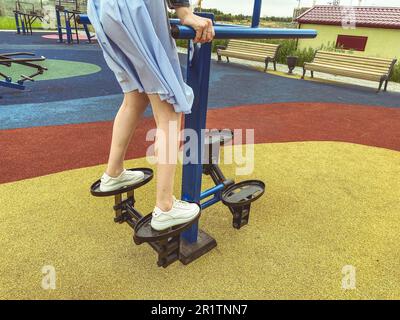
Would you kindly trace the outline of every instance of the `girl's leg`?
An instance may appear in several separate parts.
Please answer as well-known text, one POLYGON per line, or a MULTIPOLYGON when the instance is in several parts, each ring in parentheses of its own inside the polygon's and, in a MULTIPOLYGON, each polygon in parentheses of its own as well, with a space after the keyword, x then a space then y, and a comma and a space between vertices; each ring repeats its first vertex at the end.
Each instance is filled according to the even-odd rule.
POLYGON ((117 177, 123 172, 123 162, 124 161, 127 149, 133 134, 139 122, 141 117, 149 103, 149 100, 146 94, 135 91, 124 94, 124 99, 115 119, 113 127, 113 133, 111 146, 107 169, 106 172, 110 177, 117 177))
POLYGON ((173 193, 175 172, 178 159, 179 139, 181 124, 181 114, 175 112, 173 106, 165 101, 161 101, 158 95, 149 95, 149 97, 152 107, 157 127, 156 147, 157 167, 157 182, 156 205, 158 208, 165 212, 170 210, 173 204, 173 193))

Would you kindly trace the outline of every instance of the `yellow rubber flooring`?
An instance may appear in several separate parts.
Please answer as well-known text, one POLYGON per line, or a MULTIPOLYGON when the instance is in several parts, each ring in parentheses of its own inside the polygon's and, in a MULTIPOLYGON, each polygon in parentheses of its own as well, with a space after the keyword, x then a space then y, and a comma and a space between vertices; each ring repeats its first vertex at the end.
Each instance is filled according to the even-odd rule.
MULTIPOLYGON (((102 174, 105 166, 86 168, 0 185, 0 299, 262 299, 371 299, 400 298, 400 152, 340 142, 300 142, 255 145, 256 171, 250 176, 238 177, 237 181, 254 178, 265 180, 268 190, 261 200, 253 204, 249 225, 238 231, 231 227, 231 213, 221 203, 206 210, 201 218, 201 227, 216 238, 219 247, 186 267, 177 262, 166 269, 156 267, 156 255, 148 245, 134 246, 132 239, 132 230, 127 226, 113 223, 112 198, 93 198, 89 192, 89 185, 102 174), (356 290, 342 290, 342 267, 349 264, 356 268, 356 290), (44 290, 41 286, 43 275, 41 270, 44 265, 53 265, 57 274, 55 290, 44 290)), ((149 213, 154 203, 154 181, 137 191, 137 206, 145 213, 149 213)), ((145 159, 127 160, 126 167, 148 166, 145 159)), ((235 176, 234 165, 222 165, 226 176, 235 176)), ((180 189, 180 173, 177 173, 176 195, 180 189)), ((207 178, 204 187, 211 185, 207 178)))

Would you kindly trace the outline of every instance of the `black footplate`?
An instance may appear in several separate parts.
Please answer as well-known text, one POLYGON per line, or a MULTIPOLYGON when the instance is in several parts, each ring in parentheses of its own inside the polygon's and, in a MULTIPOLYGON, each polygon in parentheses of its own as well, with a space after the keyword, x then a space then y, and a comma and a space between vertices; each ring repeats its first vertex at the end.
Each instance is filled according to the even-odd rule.
POLYGON ((193 220, 185 224, 178 225, 162 231, 158 231, 152 228, 150 224, 152 217, 152 213, 139 220, 134 230, 135 232, 134 239, 135 237, 135 243, 139 244, 147 242, 154 242, 159 241, 173 237, 180 234, 190 228, 193 224, 197 222, 201 214, 200 214, 193 220))
POLYGON ((181 234, 188 229, 199 220, 201 213, 193 220, 187 223, 173 227, 163 231, 157 231, 152 228, 151 225, 152 214, 147 215, 138 221, 134 230, 134 235, 133 239, 135 244, 139 245, 143 243, 148 243, 158 254, 158 260, 157 265, 165 268, 180 258, 181 234))
POLYGON ((130 171, 140 171, 144 173, 144 179, 137 183, 129 186, 126 186, 115 191, 103 192, 100 191, 100 186, 101 180, 96 181, 91 187, 90 190, 92 195, 98 197, 104 197, 113 196, 129 192, 134 190, 143 186, 149 182, 153 179, 153 170, 149 168, 135 168, 127 170, 130 171))
POLYGON ((225 205, 230 206, 241 206, 255 201, 263 195, 265 191, 265 186, 264 182, 257 180, 247 180, 233 185, 224 190, 222 196, 222 200, 225 205))
POLYGON ((257 180, 247 180, 233 185, 224 190, 222 194, 222 201, 225 205, 229 207, 233 215, 233 228, 239 229, 244 225, 248 224, 251 205, 251 203, 257 200, 264 194, 265 190, 265 186, 264 182, 257 180))

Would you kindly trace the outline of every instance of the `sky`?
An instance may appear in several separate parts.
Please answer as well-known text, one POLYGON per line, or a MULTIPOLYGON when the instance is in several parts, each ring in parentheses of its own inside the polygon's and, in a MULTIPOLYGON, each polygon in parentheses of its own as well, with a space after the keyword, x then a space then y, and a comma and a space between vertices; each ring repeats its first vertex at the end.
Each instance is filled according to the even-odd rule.
MULTIPOLYGON (((203 7, 208 8, 217 8, 224 12, 236 14, 241 13, 248 15, 252 14, 254 0, 203 0, 203 7)), ((298 7, 298 0, 263 0, 262 15, 275 16, 292 16, 293 8, 298 7)), ((392 6, 400 7, 400 0, 362 0, 362 5, 369 6, 392 6)), ((341 5, 358 5, 358 0, 341 0, 341 5)), ((314 0, 300 0, 302 7, 311 6, 314 0)), ((317 4, 327 4, 332 0, 316 0, 317 4)))

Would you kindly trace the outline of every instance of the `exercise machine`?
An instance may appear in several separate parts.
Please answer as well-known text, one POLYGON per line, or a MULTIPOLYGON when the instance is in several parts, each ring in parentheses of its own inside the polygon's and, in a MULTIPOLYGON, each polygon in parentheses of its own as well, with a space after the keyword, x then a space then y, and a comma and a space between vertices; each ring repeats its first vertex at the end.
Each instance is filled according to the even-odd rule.
POLYGON ((75 40, 79 44, 80 42, 79 33, 82 29, 85 33, 89 43, 91 43, 94 36, 89 32, 88 24, 82 24, 82 28, 77 21, 78 16, 86 11, 87 4, 87 0, 56 0, 55 8, 56 12, 56 17, 58 36, 58 43, 64 43, 64 30, 66 35, 66 42, 69 44, 73 44, 75 40))
MULTIPOLYGON (((208 98, 212 48, 211 43, 201 44, 192 44, 196 33, 192 28, 180 25, 178 20, 171 20, 172 36, 177 39, 189 39, 188 54, 187 82, 193 89, 195 97, 192 113, 185 116, 185 129, 194 130, 200 139, 196 151, 185 142, 183 154, 191 161, 184 161, 182 183, 182 193, 181 198, 186 201, 197 203, 201 207, 202 211, 217 203, 221 202, 228 207, 233 216, 233 227, 239 229, 248 224, 249 220, 251 204, 262 196, 266 190, 264 182, 257 180, 249 180, 236 183, 232 180, 225 178, 218 164, 219 152, 220 145, 224 145, 234 138, 229 130, 205 132, 208 98), (216 186, 202 192, 202 176, 210 176, 216 186)), ((216 240, 198 227, 199 218, 189 223, 161 232, 153 230, 150 225, 151 214, 144 216, 135 209, 135 200, 134 191, 150 181, 153 175, 151 169, 142 168, 137 170, 142 170, 146 177, 143 182, 111 193, 102 193, 98 191, 100 180, 91 186, 91 193, 95 196, 115 196, 114 210, 116 214, 115 221, 119 223, 126 222, 134 229, 134 244, 148 243, 158 254, 158 266, 166 267, 178 259, 185 265, 195 260, 216 247, 216 240)), ((280 29, 258 28, 261 9, 261 0, 255 0, 253 22, 251 27, 236 26, 219 24, 215 26, 215 39, 251 39, 314 38, 317 34, 315 30, 297 29, 280 29)), ((82 23, 90 23, 88 16, 80 16, 78 20, 82 23)), ((213 19, 213 15, 204 13, 199 15, 213 19)))
MULTIPOLYGON (((188 264, 213 248, 217 245, 215 240, 205 232, 200 230, 195 242, 202 244, 193 251, 193 244, 187 241, 181 236, 185 232, 189 232, 198 222, 200 214, 194 221, 162 231, 153 230, 150 225, 152 214, 144 216, 135 208, 135 190, 143 186, 153 179, 153 171, 147 168, 130 169, 144 172, 144 178, 140 183, 111 192, 101 192, 99 188, 101 181, 96 181, 91 187, 91 195, 98 197, 114 196, 114 208, 115 214, 114 223, 127 223, 134 231, 134 244, 148 243, 158 254, 157 264, 161 267, 166 267, 179 259, 183 264, 188 264)), ((200 201, 192 201, 187 194, 186 201, 197 203, 202 210, 222 201, 230 210, 233 216, 233 227, 239 229, 248 223, 249 219, 251 204, 264 194, 265 184, 258 180, 247 180, 236 184, 233 180, 225 178, 218 164, 220 156, 220 146, 230 142, 233 138, 233 132, 229 130, 213 130, 204 133, 204 148, 203 159, 200 163, 203 175, 210 176, 216 186, 201 193, 199 197, 200 201)), ((189 185, 200 185, 191 180, 189 185)), ((188 187, 184 181, 184 189, 188 187)), ((189 174, 194 172, 189 169, 189 174)), ((191 178, 186 175, 186 179, 191 178)))
POLYGON ((0 71, 0 86, 20 90, 25 90, 25 81, 35 82, 34 78, 44 73, 48 69, 37 62, 46 61, 46 58, 42 56, 37 58, 34 53, 26 52, 16 52, 14 53, 0 53, 0 65, 2 65, 10 68, 14 65, 22 65, 34 70, 34 73, 27 75, 20 75, 20 78, 16 81, 13 80, 12 76, 6 74, 0 71))
POLYGON ((158 259, 157 264, 161 267, 166 267, 179 259, 181 244, 181 233, 189 228, 195 222, 193 221, 184 225, 180 225, 165 232, 161 232, 153 230, 150 225, 152 214, 144 216, 135 208, 135 190, 143 186, 152 180, 153 176, 153 170, 146 168, 137 168, 133 170, 144 172, 144 179, 139 183, 114 192, 102 192, 99 190, 100 180, 95 182, 91 187, 91 195, 101 197, 115 196, 115 204, 113 208, 115 212, 114 222, 121 224, 126 222, 134 231, 134 243, 138 245, 144 243, 148 243, 158 254, 158 259))
POLYGON ((44 22, 44 13, 43 4, 42 0, 33 1, 26 0, 24 1, 16 0, 15 5, 15 10, 13 11, 15 18, 17 34, 29 35, 33 35, 33 25, 35 21, 39 21, 44 22))
MULTIPOLYGON (((233 226, 238 230, 249 222, 251 204, 262 196, 266 187, 262 181, 256 180, 243 181, 238 183, 225 178, 217 163, 219 149, 216 145, 224 144, 232 138, 232 134, 223 131, 204 133, 207 111, 210 69, 211 65, 211 44, 194 44, 189 40, 187 78, 188 84, 194 89, 195 99, 191 114, 185 116, 185 128, 194 130, 201 139, 197 150, 190 149, 185 142, 183 155, 192 158, 190 153, 195 151, 195 159, 190 161, 183 166, 182 191, 182 200, 197 203, 203 210, 221 201, 228 207, 233 215, 233 226), (209 175, 216 185, 212 188, 202 192, 202 179, 203 175, 209 175)), ((104 193, 98 192, 99 180, 91 188, 92 194, 96 196, 115 196, 114 210, 116 214, 115 222, 127 222, 134 230, 134 240, 136 244, 148 243, 158 254, 158 266, 166 267, 175 261, 180 260, 183 264, 187 264, 195 260, 216 247, 216 240, 198 227, 199 219, 186 224, 161 232, 153 230, 150 225, 151 214, 144 216, 137 211, 134 206, 135 202, 134 190, 149 182, 153 175, 151 169, 134 169, 141 170, 145 173, 145 180, 139 184, 111 193, 104 193)), ((250 39, 313 38, 317 35, 316 31, 303 29, 299 30, 241 27, 243 26, 225 26, 220 24, 215 26, 216 35, 214 39, 250 39)), ((180 25, 178 20, 172 20, 171 24, 173 38, 190 40, 195 38, 195 31, 191 28, 180 25)), ((258 25, 261 0, 255 0, 255 10, 256 16, 253 17, 253 27, 258 25)), ((78 20, 82 23, 90 23, 88 16, 80 16, 78 20)), ((200 14, 204 16, 213 19, 213 14, 200 14)))

